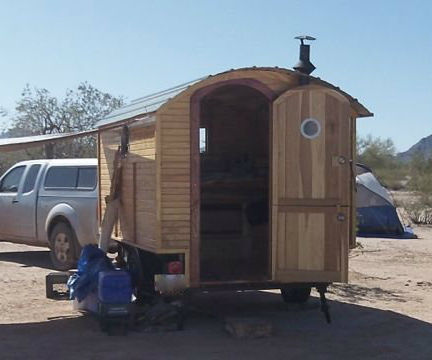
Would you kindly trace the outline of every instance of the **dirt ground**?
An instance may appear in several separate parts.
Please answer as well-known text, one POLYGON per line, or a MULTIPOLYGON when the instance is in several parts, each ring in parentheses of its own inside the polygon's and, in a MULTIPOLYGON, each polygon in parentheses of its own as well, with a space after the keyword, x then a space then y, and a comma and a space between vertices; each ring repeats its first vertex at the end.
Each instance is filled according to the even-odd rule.
POLYGON ((188 359, 402 359, 432 359, 432 227, 419 227, 414 229, 420 238, 415 240, 391 240, 359 238, 360 248, 350 253, 350 285, 333 285, 328 295, 333 322, 328 326, 319 310, 319 301, 315 293, 309 304, 302 306, 285 305, 277 292, 239 292, 205 293, 193 298, 194 307, 203 311, 190 314, 184 331, 162 332, 131 332, 126 336, 108 336, 101 332, 95 318, 75 312, 70 301, 49 300, 45 298, 45 275, 51 271, 48 250, 7 243, 0 244, 0 359, 188 359), (240 340, 230 337, 223 329, 224 318, 229 316, 262 318, 272 322, 275 332, 270 338, 240 340))

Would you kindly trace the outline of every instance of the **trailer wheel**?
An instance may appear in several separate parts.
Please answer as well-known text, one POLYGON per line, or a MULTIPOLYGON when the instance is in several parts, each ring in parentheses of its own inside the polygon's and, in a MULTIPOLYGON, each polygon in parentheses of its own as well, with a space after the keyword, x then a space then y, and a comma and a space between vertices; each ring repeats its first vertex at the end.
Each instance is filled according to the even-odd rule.
POLYGON ((132 286, 134 290, 134 294, 138 302, 142 302, 144 295, 143 282, 144 284, 144 271, 143 266, 139 252, 139 250, 135 247, 122 244, 119 244, 120 256, 120 261, 124 267, 129 273, 131 277, 132 282, 132 286))
POLYGON ((284 301, 284 302, 289 303, 296 303, 298 304, 307 302, 310 296, 311 291, 311 287, 309 286, 286 286, 288 287, 281 288, 281 294, 284 301))
POLYGON ((60 222, 55 225, 51 233, 49 238, 50 248, 50 257, 55 269, 59 270, 64 271, 74 268, 76 264, 77 258, 76 254, 78 253, 79 247, 74 233, 70 226, 64 222, 60 222))

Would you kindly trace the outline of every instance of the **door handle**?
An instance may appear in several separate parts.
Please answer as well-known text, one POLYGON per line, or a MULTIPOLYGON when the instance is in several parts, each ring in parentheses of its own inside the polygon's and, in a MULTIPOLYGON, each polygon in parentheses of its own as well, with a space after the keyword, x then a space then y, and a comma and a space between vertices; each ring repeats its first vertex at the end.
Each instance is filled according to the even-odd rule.
POLYGON ((12 203, 17 203, 20 201, 16 199, 14 199, 13 198, 12 203))

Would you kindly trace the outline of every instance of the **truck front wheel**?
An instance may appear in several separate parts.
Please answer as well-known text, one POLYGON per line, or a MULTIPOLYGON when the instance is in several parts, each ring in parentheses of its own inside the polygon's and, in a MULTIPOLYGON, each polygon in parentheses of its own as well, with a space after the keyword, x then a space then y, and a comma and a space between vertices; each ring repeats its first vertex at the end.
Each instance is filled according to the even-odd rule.
POLYGON ((55 269, 65 271, 75 267, 77 259, 78 248, 79 246, 76 240, 75 234, 69 225, 65 223, 61 222, 54 226, 49 238, 50 244, 50 256, 55 269))

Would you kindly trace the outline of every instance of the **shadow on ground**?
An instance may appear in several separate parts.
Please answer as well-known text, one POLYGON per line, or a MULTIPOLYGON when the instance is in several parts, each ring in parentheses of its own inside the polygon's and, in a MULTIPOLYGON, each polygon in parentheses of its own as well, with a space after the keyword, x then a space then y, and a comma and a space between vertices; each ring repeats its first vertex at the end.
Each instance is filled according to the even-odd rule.
POLYGON ((397 313, 334 301, 330 301, 333 322, 328 326, 319 310, 319 300, 313 297, 307 306, 289 306, 281 302, 279 294, 268 292, 221 292, 198 294, 192 301, 193 312, 189 316, 184 330, 179 332, 131 332, 126 336, 108 336, 101 332, 95 318, 84 316, 73 318, 59 318, 40 323, 12 324, 0 325, 0 340, 2 351, 2 359, 20 359, 24 358, 41 359, 51 358, 64 359, 198 359, 370 359, 432 359, 432 325, 397 313), (268 338, 243 340, 231 338, 223 329, 223 319, 229 316, 262 318, 271 321, 274 327, 274 335, 268 338))
POLYGON ((347 301, 354 303, 365 300, 379 300, 401 302, 407 302, 406 298, 394 291, 386 290, 379 287, 366 287, 354 284, 332 284, 329 290, 330 293, 333 293, 343 298, 347 301))
POLYGON ((54 269, 50 257, 49 250, 43 250, 41 251, 22 251, 4 252, 0 252, 0 261, 7 262, 11 262, 15 263, 20 264, 24 267, 38 267, 48 269, 54 269))

